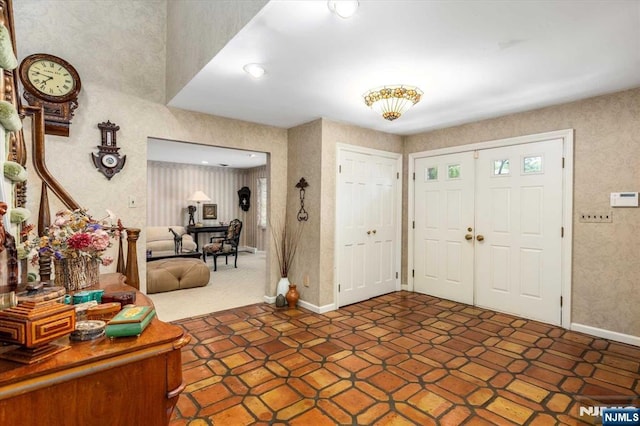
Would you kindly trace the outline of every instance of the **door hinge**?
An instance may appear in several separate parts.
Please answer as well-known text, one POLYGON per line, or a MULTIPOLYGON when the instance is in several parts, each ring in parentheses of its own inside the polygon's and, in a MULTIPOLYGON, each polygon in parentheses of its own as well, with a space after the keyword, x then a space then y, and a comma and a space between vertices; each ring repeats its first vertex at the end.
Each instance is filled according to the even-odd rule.
POLYGON ((565 157, 562 157, 562 167, 564 170, 565 166, 565 157))
POLYGON ((412 221, 412 228, 415 229, 415 221, 412 221))
POLYGON ((400 175, 399 177, 399 172, 397 172, 397 179, 399 179, 400 175))
POLYGON ((339 173, 341 173, 341 165, 339 165, 339 173))
POLYGON ((413 179, 415 182, 416 177, 415 172, 413 174, 413 179))
POLYGON ((564 236, 564 227, 561 227, 561 238, 565 237, 564 236))
POLYGON ((560 305, 562 308, 563 304, 563 296, 560 296, 560 305))
POLYGON ((339 283, 338 288, 339 293, 341 290, 341 286, 339 283))
POLYGON ((416 270, 412 269, 412 277, 415 277, 415 271, 416 270))
POLYGON ((398 279, 398 272, 396 272, 395 277, 396 275, 396 279, 398 279))

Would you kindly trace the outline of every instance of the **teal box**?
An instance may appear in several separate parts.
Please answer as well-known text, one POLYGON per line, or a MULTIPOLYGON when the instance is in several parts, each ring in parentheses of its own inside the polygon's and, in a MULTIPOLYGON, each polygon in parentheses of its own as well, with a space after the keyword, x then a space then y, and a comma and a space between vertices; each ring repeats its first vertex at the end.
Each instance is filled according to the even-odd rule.
POLYGON ((92 294, 88 291, 82 291, 74 293, 73 298, 73 304, 77 304, 87 302, 92 300, 91 298, 92 294))
POLYGON ((90 294, 90 300, 94 300, 98 302, 99 303, 101 303, 103 292, 104 294, 104 290, 88 290, 90 291, 86 291, 90 294))

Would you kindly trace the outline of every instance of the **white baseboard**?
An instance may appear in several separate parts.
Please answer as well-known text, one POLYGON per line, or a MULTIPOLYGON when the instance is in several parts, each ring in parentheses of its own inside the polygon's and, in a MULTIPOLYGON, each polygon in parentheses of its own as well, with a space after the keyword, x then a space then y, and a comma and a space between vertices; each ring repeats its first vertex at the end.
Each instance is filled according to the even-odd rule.
POLYGON ((576 323, 571 323, 570 329, 574 331, 580 332, 607 339, 636 346, 640 346, 640 337, 638 336, 629 335, 612 331, 576 323))
POLYGON ((257 252, 257 248, 253 247, 245 246, 239 246, 238 248, 238 252, 246 252, 255 254, 257 252))
MULTIPOLYGON (((319 307, 303 300, 298 300, 298 306, 309 310, 315 313, 322 314, 336 309, 335 304, 331 304, 319 307)), ((266 295, 262 297, 266 303, 271 304, 275 304, 276 296, 266 296, 266 295)))
POLYGON ((322 306, 317 306, 305 301, 299 299, 298 304, 299 306, 309 310, 315 313, 321 314, 332 311, 336 309, 335 304, 330 304, 322 306))

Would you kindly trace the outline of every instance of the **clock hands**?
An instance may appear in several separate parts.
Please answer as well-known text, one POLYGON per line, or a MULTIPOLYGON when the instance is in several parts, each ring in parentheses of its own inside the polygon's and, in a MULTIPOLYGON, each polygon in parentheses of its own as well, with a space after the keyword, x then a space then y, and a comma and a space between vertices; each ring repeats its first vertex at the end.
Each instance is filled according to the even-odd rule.
POLYGON ((34 73, 38 75, 43 77, 41 81, 38 83, 41 89, 44 89, 47 85, 47 83, 48 81, 53 79, 54 77, 55 76, 50 76, 38 71, 34 71, 34 73), (44 79, 45 77, 46 79, 46 80, 44 79))

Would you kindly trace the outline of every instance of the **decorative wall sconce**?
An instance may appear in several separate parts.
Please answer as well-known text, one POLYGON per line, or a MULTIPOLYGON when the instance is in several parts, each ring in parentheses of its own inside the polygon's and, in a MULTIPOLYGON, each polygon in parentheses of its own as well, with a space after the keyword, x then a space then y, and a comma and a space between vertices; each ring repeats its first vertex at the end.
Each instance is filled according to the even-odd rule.
POLYGON ((107 179, 110 179, 123 168, 126 160, 126 155, 120 158, 119 149, 116 143, 116 133, 120 128, 114 123, 107 121, 97 125, 101 132, 101 145, 97 146, 100 152, 92 154, 92 159, 95 166, 107 179))
POLYGON ((300 202, 301 206, 297 216, 298 221, 308 221, 309 216, 304 207, 305 188, 309 186, 309 185, 303 176, 295 187, 299 188, 300 194, 300 202))
POLYGON ((239 205, 242 210, 246 212, 249 210, 250 206, 250 198, 251 192, 249 188, 245 186, 238 190, 239 201, 239 205))

